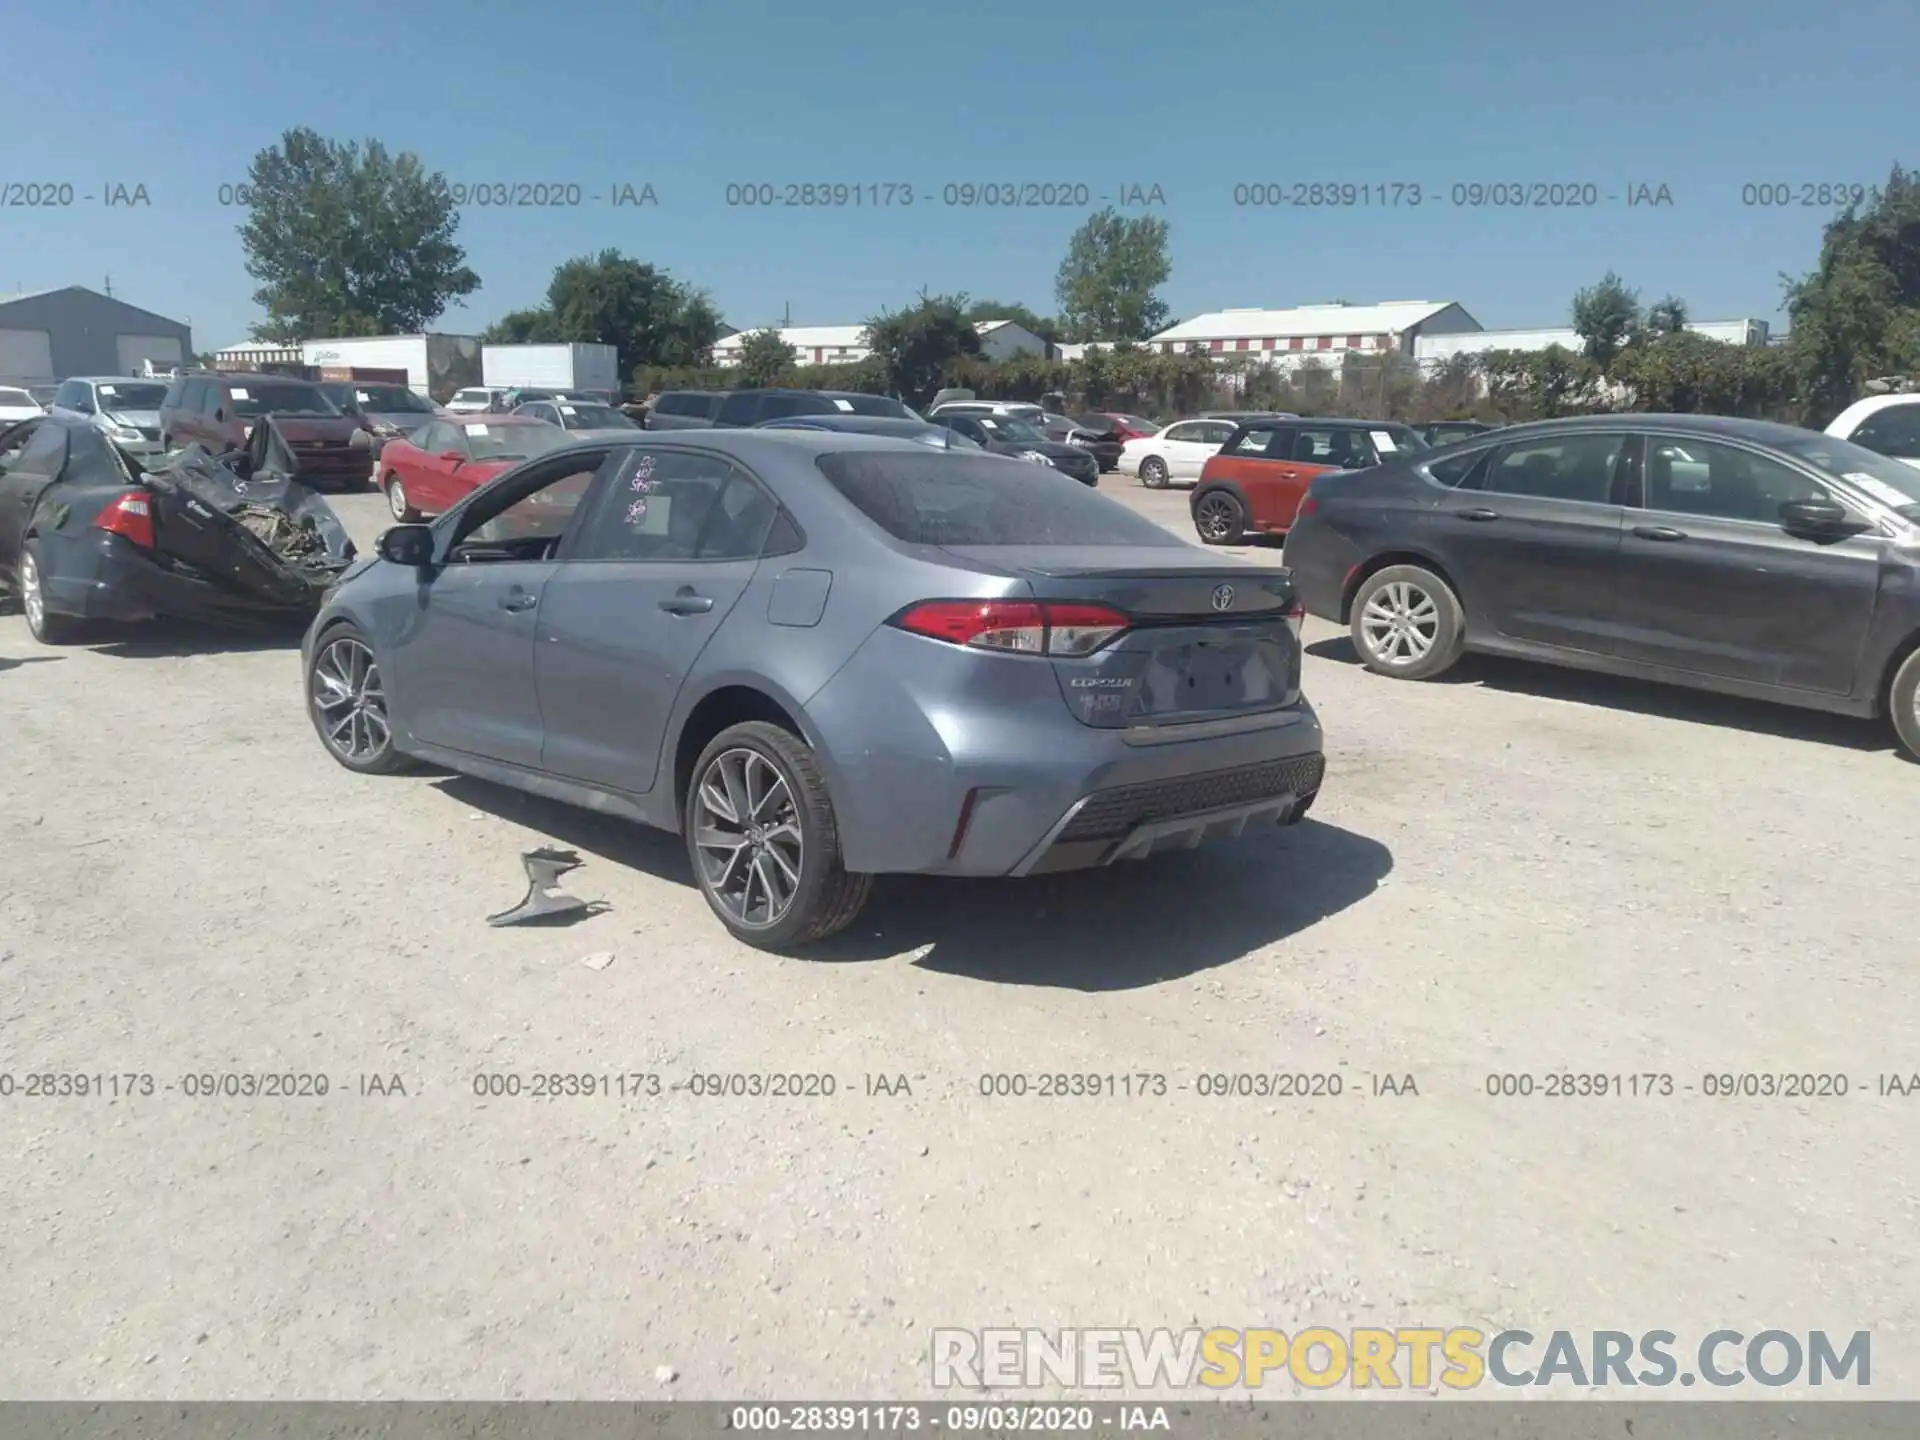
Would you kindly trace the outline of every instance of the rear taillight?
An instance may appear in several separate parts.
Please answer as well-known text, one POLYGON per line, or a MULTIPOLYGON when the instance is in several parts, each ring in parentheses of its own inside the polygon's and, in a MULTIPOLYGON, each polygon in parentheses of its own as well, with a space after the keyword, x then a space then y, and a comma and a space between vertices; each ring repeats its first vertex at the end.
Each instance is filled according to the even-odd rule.
POLYGON ((155 543, 150 498, 146 491, 126 491, 100 511, 93 522, 94 528, 121 536, 137 546, 152 549, 155 543))
POLYGON ((1075 657, 1093 653, 1127 630, 1130 622, 1125 614, 1101 605, 993 600, 937 600, 915 605, 897 615, 890 623, 909 632, 955 644, 1013 653, 1075 657))

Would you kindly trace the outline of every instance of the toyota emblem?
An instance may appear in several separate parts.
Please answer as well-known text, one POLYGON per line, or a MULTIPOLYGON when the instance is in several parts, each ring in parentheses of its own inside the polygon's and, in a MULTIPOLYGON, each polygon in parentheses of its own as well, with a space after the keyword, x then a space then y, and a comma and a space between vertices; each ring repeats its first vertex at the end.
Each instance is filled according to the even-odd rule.
POLYGON ((1231 585, 1223 584, 1216 587, 1212 593, 1211 600, 1212 608, 1217 611, 1225 611, 1231 608, 1234 600, 1235 592, 1231 585))

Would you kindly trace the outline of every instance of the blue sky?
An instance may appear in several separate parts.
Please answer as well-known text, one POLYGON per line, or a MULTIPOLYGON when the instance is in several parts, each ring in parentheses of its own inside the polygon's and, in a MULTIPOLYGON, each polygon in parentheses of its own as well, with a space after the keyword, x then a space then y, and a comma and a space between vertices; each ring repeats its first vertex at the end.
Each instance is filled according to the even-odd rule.
POLYGON ((1222 307, 1390 299, 1457 299, 1487 327, 1563 324, 1572 292, 1613 267, 1649 299, 1677 292, 1696 318, 1779 317, 1779 274, 1811 267, 1825 211, 1743 206, 1744 184, 1877 183, 1914 135, 1920 7, 1909 0, 1763 6, 1630 0, 1567 8, 1505 0, 1477 3, 1044 3, 974 0, 963 6, 556 0, 529 9, 464 0, 330 0, 325 6, 70 0, 14 7, 5 24, 8 131, 0 182, 72 184, 71 208, 0 208, 0 294, 82 283, 191 323, 200 350, 241 340, 256 316, 232 210, 217 203, 256 152, 293 124, 416 152, 455 183, 544 182, 580 186, 579 209, 467 209, 459 235, 484 286, 437 327, 468 332, 539 298, 556 263, 612 246, 708 289, 734 325, 855 323, 928 287, 1054 309, 1053 275, 1083 210, 949 207, 947 184, 1083 183, 1093 195, 1159 185, 1174 269, 1163 294, 1178 317, 1222 307), (1263 209, 1233 203, 1237 183, 1420 184, 1420 208, 1263 209), (746 210, 725 203, 729 183, 911 185, 913 206, 746 210), (1622 200, 1559 212, 1453 207, 1451 185, 1501 182, 1587 184, 1622 200), (658 205, 614 208, 605 199, 616 184, 652 185, 658 205), (146 186, 149 206, 105 206, 113 184, 146 186), (1667 185, 1673 204, 1627 208, 1625 193, 1667 185))

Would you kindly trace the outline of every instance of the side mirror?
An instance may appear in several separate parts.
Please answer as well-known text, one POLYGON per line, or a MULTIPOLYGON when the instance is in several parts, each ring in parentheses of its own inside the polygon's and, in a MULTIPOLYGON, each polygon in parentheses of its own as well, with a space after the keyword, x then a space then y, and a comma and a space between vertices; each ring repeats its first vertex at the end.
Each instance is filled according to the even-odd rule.
POLYGON ((1784 502, 1778 507, 1781 527, 1790 532, 1817 534, 1831 534, 1849 529, 1850 514, 1839 502, 1828 498, 1784 502))
POLYGON ((433 561, 435 542, 434 532, 429 526, 417 524, 404 524, 389 529, 381 534, 377 543, 377 552, 381 559, 393 564, 416 569, 430 567, 433 561))
POLYGON ((218 422, 224 422, 226 418, 225 410, 221 408, 216 408, 213 415, 214 420, 218 422))

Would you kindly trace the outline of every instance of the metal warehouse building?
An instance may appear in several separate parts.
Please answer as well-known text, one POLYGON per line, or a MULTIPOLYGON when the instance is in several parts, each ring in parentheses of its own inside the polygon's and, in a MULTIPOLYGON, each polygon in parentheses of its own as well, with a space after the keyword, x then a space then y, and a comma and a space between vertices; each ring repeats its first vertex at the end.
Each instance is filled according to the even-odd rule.
POLYGON ((170 368, 189 362, 192 354, 190 326, 83 287, 70 287, 0 299, 0 384, 23 386, 52 384, 74 375, 135 375, 145 360, 170 368))

